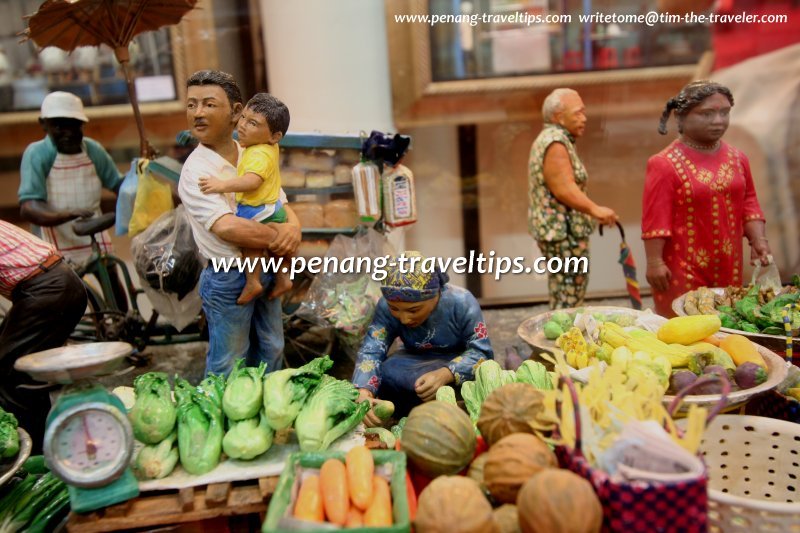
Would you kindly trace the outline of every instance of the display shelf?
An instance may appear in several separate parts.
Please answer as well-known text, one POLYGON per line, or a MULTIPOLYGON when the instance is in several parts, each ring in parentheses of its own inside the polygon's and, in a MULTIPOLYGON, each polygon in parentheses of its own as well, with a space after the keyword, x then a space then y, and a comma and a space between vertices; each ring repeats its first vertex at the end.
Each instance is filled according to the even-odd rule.
POLYGON ((329 187, 313 187, 291 188, 285 188, 283 189, 287 196, 300 195, 317 195, 328 194, 353 193, 353 184, 344 184, 342 185, 337 185, 329 187))
POLYGON ((330 135, 318 133, 288 132, 279 143, 282 148, 304 148, 327 149, 352 149, 361 150, 362 138, 357 135, 330 135))

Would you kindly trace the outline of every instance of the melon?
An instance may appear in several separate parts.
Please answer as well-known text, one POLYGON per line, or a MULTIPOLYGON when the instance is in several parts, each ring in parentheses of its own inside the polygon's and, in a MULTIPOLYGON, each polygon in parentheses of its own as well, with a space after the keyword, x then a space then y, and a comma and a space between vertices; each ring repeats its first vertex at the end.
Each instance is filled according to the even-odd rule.
POLYGON ((440 476, 432 481, 420 494, 414 526, 417 533, 499 533, 493 516, 492 507, 475 481, 467 477, 459 476, 440 476))
POLYGON ((529 479, 543 470, 549 468, 557 468, 557 459, 551 450, 539 437, 526 433, 514 433, 499 440, 487 453, 488 457, 484 467, 484 483, 494 499, 500 503, 516 503, 518 493, 523 484, 529 479))
POLYGON ((547 469, 535 475, 526 482, 518 493, 517 506, 520 528, 523 533, 596 533, 601 530, 603 519, 603 510, 592 486, 588 481, 570 471, 561 469, 547 469))
POLYGON ((483 403, 477 425, 480 432, 490 447, 504 437, 513 433, 534 433, 531 424, 544 409, 544 394, 528 383, 510 383, 492 391, 483 403))
POLYGON ((401 450, 405 452, 412 465, 420 472, 430 477, 455 474, 464 469, 472 460, 477 444, 474 428, 467 414, 455 405, 439 401, 429 401, 412 409, 405 424, 400 441, 401 450))

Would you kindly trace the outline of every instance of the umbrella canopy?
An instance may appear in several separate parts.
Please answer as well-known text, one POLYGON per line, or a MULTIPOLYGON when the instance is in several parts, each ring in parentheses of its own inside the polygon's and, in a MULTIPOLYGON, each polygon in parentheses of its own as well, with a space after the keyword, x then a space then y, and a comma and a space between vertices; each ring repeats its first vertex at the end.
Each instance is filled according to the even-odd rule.
POLYGON ((96 46, 104 44, 112 48, 125 76, 140 138, 141 153, 145 157, 152 155, 145 136, 143 123, 134 84, 128 67, 129 57, 128 46, 134 37, 143 32, 156 30, 164 26, 178 23, 184 15, 195 7, 197 0, 47 0, 39 7, 38 11, 28 17, 28 27, 24 33, 25 38, 32 40, 41 47, 55 46, 66 51, 72 51, 81 46, 96 46))
MULTIPOLYGON (((619 264, 622 264, 624 276, 626 281, 626 286, 631 302, 633 308, 639 310, 642 308, 642 301, 637 278, 635 261, 632 253, 625 239, 624 229, 619 222, 615 222, 621 236, 619 264)), ((603 226, 600 226, 600 234, 603 235, 603 226)))

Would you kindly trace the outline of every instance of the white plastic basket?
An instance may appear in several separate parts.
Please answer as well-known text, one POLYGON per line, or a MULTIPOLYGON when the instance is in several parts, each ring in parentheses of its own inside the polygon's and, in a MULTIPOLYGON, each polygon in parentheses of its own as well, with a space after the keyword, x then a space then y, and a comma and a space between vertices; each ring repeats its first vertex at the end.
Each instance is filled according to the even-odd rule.
POLYGON ((800 424, 761 417, 737 415, 719 415, 707 429, 700 448, 709 470, 709 531, 726 533, 762 531, 775 532, 800 532, 800 424))

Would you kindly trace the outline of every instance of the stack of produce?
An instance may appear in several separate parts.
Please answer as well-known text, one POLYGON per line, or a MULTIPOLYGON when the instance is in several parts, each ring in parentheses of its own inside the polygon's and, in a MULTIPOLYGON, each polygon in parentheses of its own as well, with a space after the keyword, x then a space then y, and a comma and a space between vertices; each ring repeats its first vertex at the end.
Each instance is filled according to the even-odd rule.
POLYGON ((32 533, 41 533, 53 531, 69 511, 69 496, 67 486, 47 469, 43 456, 31 456, 0 491, 0 531, 6 532, 25 531, 32 533))
POLYGON ((302 451, 321 451, 357 425, 369 408, 369 403, 356 404, 357 390, 349 382, 338 380, 324 374, 332 365, 330 358, 324 355, 297 369, 287 369, 265 374, 265 364, 256 368, 244 367, 244 360, 237 361, 228 379, 211 374, 196 387, 179 377, 175 377, 175 406, 166 373, 153 372, 137 377, 134 383, 136 398, 129 415, 136 439, 144 444, 134 463, 134 471, 141 479, 156 479, 168 476, 179 462, 188 473, 199 475, 212 471, 219 463, 223 454, 232 459, 251 460, 267 452, 273 444, 275 432, 295 427, 302 451))
POLYGON ((469 419, 455 407, 444 402, 429 402, 412 410, 401 437, 401 446, 413 466, 436 478, 420 493, 415 528, 419 533, 480 532, 510 533, 515 532, 599 531, 602 523, 602 509, 591 485, 573 473, 560 470, 555 456, 546 442, 536 434, 538 428, 556 423, 555 409, 545 405, 559 393, 551 388, 540 390, 530 384, 516 382, 497 387, 485 398, 477 426, 489 445, 488 451, 472 459, 475 447, 469 419), (468 465, 468 477, 451 475, 463 470, 468 465))
POLYGON ((20 446, 18 428, 18 422, 16 418, 13 414, 7 412, 0 406, 0 459, 8 459, 18 456, 20 446))
POLYGON ((327 522, 344 528, 379 527, 391 526, 393 522, 392 503, 390 484, 386 479, 375 473, 375 466, 371 452, 364 446, 356 446, 348 452, 344 462, 335 458, 326 459, 318 473, 314 472, 304 478, 297 496, 292 515, 301 520, 316 522, 327 522))
MULTIPOLYGON (((562 364, 556 362, 557 372, 568 376, 571 368, 583 369, 602 362, 619 369, 630 379, 637 381, 649 380, 658 383, 662 390, 674 393, 690 384, 702 374, 714 374, 728 378, 736 389, 752 388, 767 380, 768 367, 754 344, 743 336, 729 335, 720 339, 714 336, 722 325, 718 315, 697 315, 670 319, 655 332, 636 326, 623 327, 614 321, 601 322, 597 328, 597 340, 587 339, 579 328, 574 326, 557 338, 556 343, 564 352, 562 364)), ((722 385, 718 382, 709 384, 695 394, 720 394, 722 385)))
MULTIPOLYGON (((748 287, 726 287, 721 295, 706 287, 702 287, 685 295, 684 302, 684 311, 687 315, 714 314, 718 315, 721 321, 722 327, 753 333, 784 335, 785 331, 782 313, 785 306, 800 303, 800 276, 794 275, 793 284, 785 287, 777 294, 770 288, 766 288, 756 285, 748 287)), ((800 324, 800 313, 794 313, 790 325, 796 336, 800 324)))

